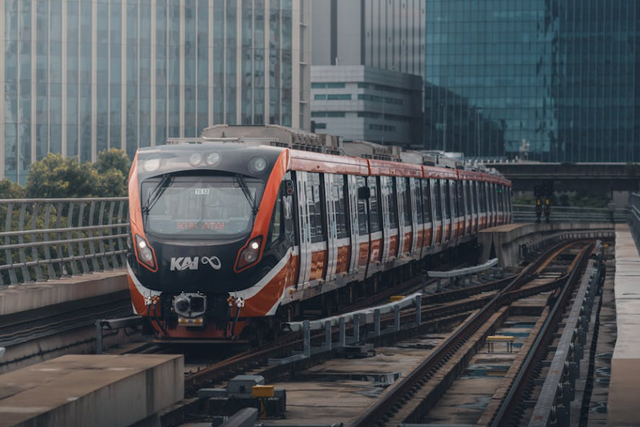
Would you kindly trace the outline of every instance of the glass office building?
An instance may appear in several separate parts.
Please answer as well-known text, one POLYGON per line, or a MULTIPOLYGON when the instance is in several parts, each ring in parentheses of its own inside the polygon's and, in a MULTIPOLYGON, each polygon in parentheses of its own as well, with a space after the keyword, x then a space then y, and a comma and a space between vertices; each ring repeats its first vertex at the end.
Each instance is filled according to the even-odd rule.
POLYGON ((525 157, 531 160, 562 162, 640 162, 640 4, 635 0, 429 0, 426 4, 425 134, 426 147, 465 152, 469 156, 504 158, 525 157))
POLYGON ((196 137, 205 126, 218 123, 239 124, 273 123, 308 129, 310 122, 309 99, 310 71, 309 0, 2 0, 0 5, 0 177, 22 182, 26 180, 30 164, 52 152, 93 162, 98 152, 108 148, 124 148, 132 158, 137 148, 163 143, 167 137, 196 137))

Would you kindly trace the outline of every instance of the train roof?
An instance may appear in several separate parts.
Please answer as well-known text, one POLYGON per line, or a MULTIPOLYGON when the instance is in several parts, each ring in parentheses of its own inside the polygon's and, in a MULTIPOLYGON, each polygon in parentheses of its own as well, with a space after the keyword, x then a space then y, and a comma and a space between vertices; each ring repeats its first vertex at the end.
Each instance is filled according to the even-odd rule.
POLYGON ((447 157, 445 153, 420 151, 403 151, 400 147, 383 145, 365 141, 342 141, 337 137, 327 134, 315 134, 278 125, 214 125, 204 129, 200 138, 181 138, 169 139, 166 146, 159 146, 140 149, 141 153, 156 151, 192 151, 194 145, 214 145, 235 148, 239 145, 259 151, 290 149, 290 167, 294 170, 313 172, 341 173, 365 176, 372 174, 377 175, 448 179, 467 179, 486 182, 491 182, 509 186, 511 183, 496 171, 483 167, 466 165, 456 159, 447 157))

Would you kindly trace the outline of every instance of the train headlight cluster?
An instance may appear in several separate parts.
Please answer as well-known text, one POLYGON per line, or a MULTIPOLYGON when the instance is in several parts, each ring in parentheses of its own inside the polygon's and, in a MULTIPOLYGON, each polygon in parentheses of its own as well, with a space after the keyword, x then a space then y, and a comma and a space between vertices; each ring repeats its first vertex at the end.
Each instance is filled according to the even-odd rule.
POLYGON ((262 238, 261 236, 250 241, 242 250, 239 255, 237 263, 236 269, 239 270, 243 269, 257 262, 259 258, 261 246, 262 238))
POLYGON ((147 241, 139 235, 135 236, 136 243, 135 247, 138 258, 140 262, 154 272, 157 269, 155 261, 155 257, 153 251, 149 246, 147 241))
POLYGON ((203 157, 201 153, 200 153, 197 152, 190 155, 189 160, 190 165, 195 167, 196 166, 200 165, 202 163, 203 157))
POLYGON ((211 152, 213 153, 208 154, 206 160, 206 164, 210 166, 213 166, 220 162, 221 157, 220 153, 215 152, 211 152))
POLYGON ((157 171, 160 167, 160 158, 151 158, 146 160, 145 160, 143 164, 143 168, 148 172, 151 173, 157 171))
POLYGON ((253 173, 261 173, 265 171, 268 165, 268 162, 266 158, 262 157, 253 157, 249 162, 248 166, 249 170, 253 173))

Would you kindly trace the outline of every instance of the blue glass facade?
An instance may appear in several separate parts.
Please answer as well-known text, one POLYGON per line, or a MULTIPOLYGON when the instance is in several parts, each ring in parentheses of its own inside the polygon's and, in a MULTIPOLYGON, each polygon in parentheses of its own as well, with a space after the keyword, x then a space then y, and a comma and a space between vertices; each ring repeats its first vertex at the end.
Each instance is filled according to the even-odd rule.
POLYGON ((533 160, 561 162, 640 162, 640 5, 634 0, 430 0, 426 5, 425 133, 426 147, 464 152, 468 156, 511 158, 524 155, 533 160))
POLYGON ((169 137, 196 137, 204 127, 217 123, 242 124, 274 123, 303 128, 309 127, 308 87, 309 75, 309 47, 301 45, 308 21, 303 0, 3 0, 0 4, 0 166, 0 176, 25 183, 30 164, 51 152, 94 162, 98 152, 108 148, 124 148, 132 158, 137 148, 163 143, 169 137))

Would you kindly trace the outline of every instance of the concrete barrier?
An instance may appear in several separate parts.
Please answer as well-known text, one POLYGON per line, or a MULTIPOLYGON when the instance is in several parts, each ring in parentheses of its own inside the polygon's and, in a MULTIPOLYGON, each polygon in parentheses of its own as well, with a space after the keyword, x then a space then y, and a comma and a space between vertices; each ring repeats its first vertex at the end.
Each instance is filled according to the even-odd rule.
POLYGON ((95 273, 55 280, 48 282, 11 286, 0 291, 0 316, 27 311, 72 301, 104 295, 129 289, 126 270, 122 269, 95 273))
POLYGON ((0 376, 0 427, 47 426, 67 426, 122 427, 141 422, 146 426, 160 426, 159 412, 182 399, 184 391, 184 360, 182 355, 130 355, 120 356, 98 355, 68 355, 0 376))
POLYGON ((587 237, 600 238, 613 237, 614 231, 614 225, 609 223, 527 223, 523 224, 509 224, 480 231, 478 235, 478 241, 482 248, 481 263, 493 258, 498 258, 500 267, 504 268, 516 265, 522 258, 523 247, 530 251, 551 240, 587 237))

